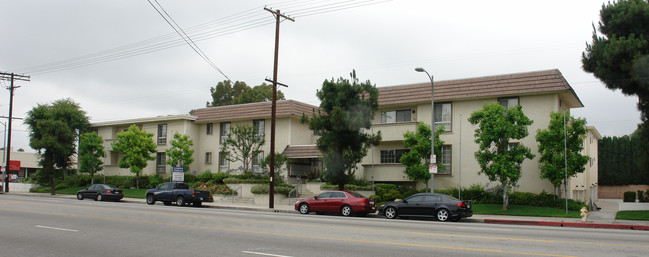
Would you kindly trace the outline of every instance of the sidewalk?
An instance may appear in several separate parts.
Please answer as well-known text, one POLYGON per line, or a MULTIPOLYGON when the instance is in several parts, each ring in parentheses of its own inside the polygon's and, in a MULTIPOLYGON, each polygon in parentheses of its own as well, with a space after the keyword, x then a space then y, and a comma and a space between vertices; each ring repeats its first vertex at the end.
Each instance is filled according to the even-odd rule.
MULTIPOLYGON (((620 229, 642 230, 649 231, 649 221, 627 220, 616 220, 615 217, 618 210, 618 204, 622 200, 612 199, 600 199, 594 203, 602 209, 590 212, 587 222, 581 222, 581 218, 563 218, 545 217, 523 216, 493 215, 485 215, 475 214, 471 217, 466 219, 462 219, 462 222, 471 222, 501 224, 524 225, 570 227, 597 228, 620 229)), ((297 213, 292 204, 274 204, 274 208, 270 209, 267 205, 265 206, 248 203, 233 203, 226 201, 217 201, 219 202, 203 203, 204 207, 258 211, 292 213, 297 213)), ((75 195, 52 195, 44 193, 10 192, 7 194, 42 197, 76 199, 75 195)), ((123 198, 123 202, 145 203, 145 199, 131 198, 123 198)), ((369 217, 376 217, 376 215, 369 215, 369 217)))

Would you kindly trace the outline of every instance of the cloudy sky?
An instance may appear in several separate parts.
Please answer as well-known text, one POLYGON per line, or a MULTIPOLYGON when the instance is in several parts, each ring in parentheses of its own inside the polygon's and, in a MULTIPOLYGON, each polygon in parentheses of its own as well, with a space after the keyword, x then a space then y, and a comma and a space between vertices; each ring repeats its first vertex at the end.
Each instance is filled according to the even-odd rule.
MULTIPOLYGON (((279 9, 296 20, 281 22, 280 39, 279 81, 290 86, 281 89, 287 98, 315 105, 320 104, 315 94, 325 79, 345 77, 355 68, 361 80, 370 80, 379 87, 413 83, 428 82, 425 74, 415 72, 414 67, 425 67, 438 81, 552 69, 559 69, 586 107, 573 111, 573 115, 585 118, 605 136, 620 136, 632 133, 640 121, 636 98, 609 90, 594 77, 581 69, 581 54, 592 35, 592 24, 597 23, 603 1, 589 0, 507 1, 367 0, 255 1, 251 0, 185 1, 157 0, 178 25, 185 30, 205 54, 223 73, 217 71, 178 36, 147 0, 88 1, 84 0, 4 0, 0 13, 0 71, 31 75, 31 82, 18 81, 14 101, 14 117, 24 117, 34 106, 69 97, 81 105, 93 122, 188 113, 190 109, 202 108, 211 99, 209 89, 227 77, 254 86, 273 76, 274 16, 262 8, 279 9)), ((14 149, 23 148, 30 152, 27 127, 18 119, 13 128, 12 145, 14 149)), ((0 95, 0 115, 7 116, 9 107, 9 90, 1 90, 0 95)), ((1 81, 0 86, 7 87, 8 81, 1 81)))

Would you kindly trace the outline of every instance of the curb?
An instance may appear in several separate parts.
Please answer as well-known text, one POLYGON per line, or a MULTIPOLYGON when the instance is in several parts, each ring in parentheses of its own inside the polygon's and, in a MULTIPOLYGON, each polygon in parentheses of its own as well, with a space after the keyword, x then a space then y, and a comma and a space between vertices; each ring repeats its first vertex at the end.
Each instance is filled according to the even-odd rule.
POLYGON ((589 223, 567 222, 541 221, 510 220, 490 219, 484 219, 483 223, 498 224, 525 225, 547 226, 564 227, 594 228, 617 229, 642 230, 649 230, 649 226, 643 225, 616 224, 589 223))

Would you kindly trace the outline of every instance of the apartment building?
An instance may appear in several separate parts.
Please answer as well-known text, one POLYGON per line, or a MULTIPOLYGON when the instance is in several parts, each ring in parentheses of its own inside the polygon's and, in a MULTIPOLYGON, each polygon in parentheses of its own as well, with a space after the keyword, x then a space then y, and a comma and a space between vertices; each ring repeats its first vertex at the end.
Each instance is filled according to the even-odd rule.
MULTIPOLYGON (((434 175, 435 189, 444 189, 469 186, 475 184, 491 187, 498 184, 490 183, 485 175, 479 175, 480 168, 473 155, 479 148, 474 141, 475 126, 468 122, 471 113, 482 108, 485 103, 497 102, 507 107, 521 104, 524 114, 535 122, 528 128, 530 136, 510 143, 526 145, 537 156, 533 159, 524 161, 522 165, 522 176, 515 190, 532 192, 553 191, 552 185, 539 177, 538 158, 538 145, 535 139, 536 130, 548 128, 550 113, 584 107, 577 95, 557 69, 514 74, 435 82, 434 89, 435 103, 434 126, 444 126, 446 132, 439 138, 444 141, 443 154, 437 157, 446 167, 434 175)), ((104 139, 107 152, 105 172, 109 175, 127 175, 129 170, 117 168, 117 161, 121 154, 111 151, 110 142, 116 140, 116 134, 134 124, 153 134, 158 146, 157 158, 144 170, 142 174, 168 174, 170 167, 164 164, 164 150, 170 147, 169 143, 175 131, 189 135, 194 143, 194 161, 188 172, 196 174, 206 171, 215 172, 237 172, 242 163, 229 163, 220 149, 222 139, 235 126, 242 124, 253 125, 266 140, 262 151, 253 162, 253 167, 270 152, 270 130, 271 102, 204 108, 193 111, 191 115, 180 115, 97 123, 91 125, 104 139)), ((379 87, 379 109, 375 114, 369 134, 381 132, 382 140, 378 146, 372 148, 359 166, 356 176, 369 181, 399 183, 417 188, 424 188, 424 183, 410 181, 404 173, 405 167, 399 163, 400 156, 407 150, 403 145, 403 133, 415 130, 419 122, 430 124, 432 119, 431 84, 427 83, 379 87)), ((315 146, 316 138, 307 125, 300 122, 302 114, 309 115, 318 107, 292 100, 277 101, 276 146, 275 151, 283 154, 291 159, 291 165, 283 176, 290 181, 311 177, 322 171, 321 154, 315 146)), ((589 127, 584 153, 589 155, 592 161, 584 174, 571 179, 569 185, 571 197, 577 199, 592 194, 586 188, 596 187, 597 175, 597 140, 601 138, 594 127, 589 127)))

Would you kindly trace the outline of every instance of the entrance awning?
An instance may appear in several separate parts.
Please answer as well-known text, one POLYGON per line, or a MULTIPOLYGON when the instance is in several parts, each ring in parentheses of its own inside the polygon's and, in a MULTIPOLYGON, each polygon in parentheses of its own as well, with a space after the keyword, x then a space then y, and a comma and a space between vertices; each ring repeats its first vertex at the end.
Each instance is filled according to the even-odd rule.
POLYGON ((320 158, 324 155, 318 150, 316 145, 293 145, 295 146, 288 145, 281 154, 285 156, 292 159, 315 158, 320 158))

